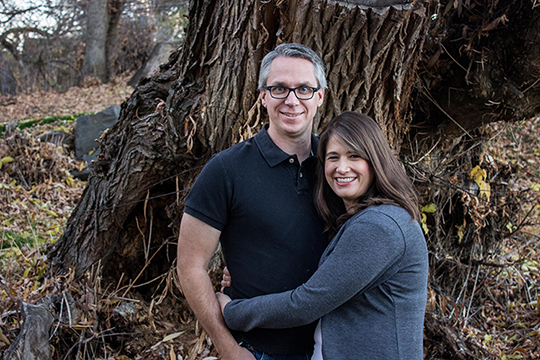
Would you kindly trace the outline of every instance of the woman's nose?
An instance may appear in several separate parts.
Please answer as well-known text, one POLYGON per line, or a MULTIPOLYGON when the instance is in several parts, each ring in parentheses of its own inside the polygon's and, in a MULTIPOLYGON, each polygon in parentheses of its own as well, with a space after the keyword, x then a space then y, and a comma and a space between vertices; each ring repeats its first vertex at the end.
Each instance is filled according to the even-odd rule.
POLYGON ((338 163, 337 170, 338 172, 342 173, 346 173, 350 168, 350 167, 347 161, 341 161, 338 163))

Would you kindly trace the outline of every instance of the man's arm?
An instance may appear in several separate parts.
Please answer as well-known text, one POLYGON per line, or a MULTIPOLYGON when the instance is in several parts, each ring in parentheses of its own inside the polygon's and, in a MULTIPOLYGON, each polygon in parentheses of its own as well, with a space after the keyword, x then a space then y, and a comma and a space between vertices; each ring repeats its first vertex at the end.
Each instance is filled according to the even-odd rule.
POLYGON ((238 345, 226 326, 210 279, 207 272, 208 265, 219 241, 220 231, 188 214, 184 213, 181 223, 178 243, 177 258, 177 271, 184 294, 193 311, 212 340, 223 360, 254 360, 253 355, 246 349, 238 345))

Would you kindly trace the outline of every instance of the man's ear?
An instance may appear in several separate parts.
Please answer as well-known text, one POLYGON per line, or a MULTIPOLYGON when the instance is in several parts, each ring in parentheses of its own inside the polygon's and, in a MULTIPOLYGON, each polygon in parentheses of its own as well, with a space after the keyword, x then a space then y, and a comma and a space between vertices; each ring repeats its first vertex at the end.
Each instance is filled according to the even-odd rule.
POLYGON ((262 105, 266 108, 267 104, 266 98, 267 94, 267 92, 263 89, 261 89, 260 92, 260 96, 262 105))
POLYGON ((320 107, 324 101, 325 89, 322 89, 318 90, 315 96, 317 97, 317 106, 320 107))

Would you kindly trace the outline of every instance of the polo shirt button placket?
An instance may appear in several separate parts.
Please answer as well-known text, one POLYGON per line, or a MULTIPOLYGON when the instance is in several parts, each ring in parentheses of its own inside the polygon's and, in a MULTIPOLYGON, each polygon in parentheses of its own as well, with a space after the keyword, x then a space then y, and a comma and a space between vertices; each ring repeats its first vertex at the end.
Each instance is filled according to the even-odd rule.
POLYGON ((295 158, 290 158, 289 161, 292 165, 293 164, 295 160, 293 159, 295 158))

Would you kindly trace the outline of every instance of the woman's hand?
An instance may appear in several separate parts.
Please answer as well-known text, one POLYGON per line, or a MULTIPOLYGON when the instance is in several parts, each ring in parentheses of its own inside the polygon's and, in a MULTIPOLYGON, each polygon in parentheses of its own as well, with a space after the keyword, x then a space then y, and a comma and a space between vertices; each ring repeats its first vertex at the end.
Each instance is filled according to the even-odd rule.
POLYGON ((231 278, 230 272, 229 272, 227 267, 226 266, 223 270, 223 277, 221 282, 221 286, 222 286, 220 291, 223 293, 225 288, 228 287, 230 287, 232 283, 231 278))
POLYGON ((232 300, 230 297, 222 293, 218 292, 217 291, 216 295, 218 302, 219 302, 222 314, 223 314, 225 306, 232 300))

